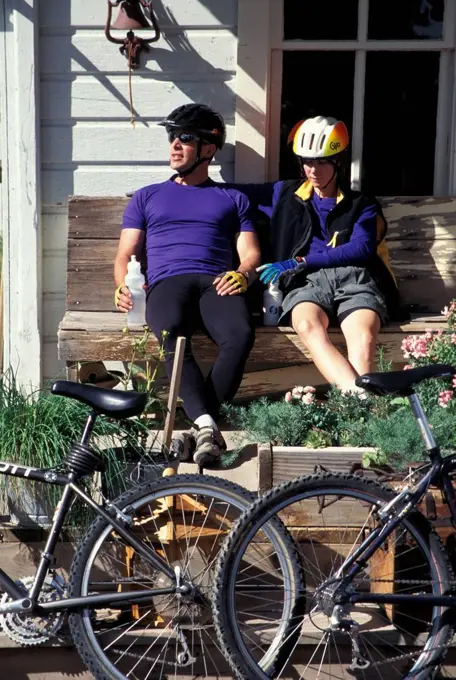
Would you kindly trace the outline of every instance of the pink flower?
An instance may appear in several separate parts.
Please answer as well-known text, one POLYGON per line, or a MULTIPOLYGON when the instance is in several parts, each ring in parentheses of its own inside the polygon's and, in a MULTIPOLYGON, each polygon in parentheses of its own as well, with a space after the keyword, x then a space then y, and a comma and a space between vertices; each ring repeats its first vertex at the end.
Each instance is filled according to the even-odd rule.
POLYGON ((453 394, 453 390, 444 390, 440 392, 440 394, 438 400, 439 405, 443 408, 447 408, 448 404, 448 403, 452 398, 453 394))
POLYGON ((301 397, 304 392, 304 388, 301 386, 295 386, 292 391, 291 393, 294 398, 301 398, 301 397))
POLYGON ((448 319, 453 312, 455 311, 456 307, 456 302, 452 301, 449 306, 445 306, 441 313, 448 319))
POLYGON ((310 405, 314 400, 314 395, 311 393, 304 393, 301 398, 302 402, 305 404, 310 405))
POLYGON ((309 386, 309 385, 304 387, 303 392, 306 394, 313 394, 317 391, 316 390, 313 386, 309 386))
POLYGON ((453 387, 456 387, 456 376, 454 377, 453 378, 452 383, 453 387))
POLYGON ((289 391, 285 394, 284 399, 285 401, 289 403, 292 402, 293 398, 292 393, 293 392, 289 391))
POLYGON ((433 339, 433 334, 429 332, 425 334, 416 336, 412 335, 407 337, 402 340, 401 347, 405 358, 409 358, 412 357, 417 359, 427 357, 429 345, 433 339))
POLYGON ((411 370, 413 367, 410 365, 405 365, 403 368, 403 370, 411 370))

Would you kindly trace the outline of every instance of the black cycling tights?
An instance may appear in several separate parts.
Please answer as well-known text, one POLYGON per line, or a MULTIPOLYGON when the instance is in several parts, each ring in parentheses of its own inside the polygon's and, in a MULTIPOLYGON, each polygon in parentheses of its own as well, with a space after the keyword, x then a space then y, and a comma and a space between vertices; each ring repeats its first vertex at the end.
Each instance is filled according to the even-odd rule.
POLYGON ((254 326, 243 295, 219 296, 212 284, 214 277, 210 275, 194 274, 183 274, 163 279, 148 290, 146 318, 148 324, 159 341, 163 331, 167 331, 164 343, 168 376, 171 376, 172 367, 177 336, 187 337, 184 357, 180 391, 186 413, 193 422, 199 416, 207 413, 216 419, 221 403, 233 398, 241 382, 246 361, 254 342, 254 326), (204 377, 193 356, 191 338, 197 329, 202 329, 220 348, 219 354, 208 375, 204 377))

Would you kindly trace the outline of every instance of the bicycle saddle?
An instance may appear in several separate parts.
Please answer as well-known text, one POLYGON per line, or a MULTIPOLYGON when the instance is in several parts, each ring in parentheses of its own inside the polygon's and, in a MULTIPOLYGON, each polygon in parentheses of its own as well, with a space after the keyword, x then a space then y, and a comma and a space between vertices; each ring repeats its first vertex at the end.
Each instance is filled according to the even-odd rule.
POLYGON ((118 419, 127 418, 131 416, 138 415, 144 410, 147 400, 147 394, 142 392, 113 390, 64 380, 57 380, 52 384, 51 392, 56 395, 73 398, 89 406, 95 411, 118 419))
POLYGON ((355 384, 359 387, 363 388, 367 391, 379 396, 391 394, 397 394, 401 396, 407 396, 413 393, 413 386, 428 378, 449 377, 456 375, 456 368, 449 365, 441 364, 435 364, 407 370, 395 371, 379 373, 370 373, 360 376, 355 380, 355 384))

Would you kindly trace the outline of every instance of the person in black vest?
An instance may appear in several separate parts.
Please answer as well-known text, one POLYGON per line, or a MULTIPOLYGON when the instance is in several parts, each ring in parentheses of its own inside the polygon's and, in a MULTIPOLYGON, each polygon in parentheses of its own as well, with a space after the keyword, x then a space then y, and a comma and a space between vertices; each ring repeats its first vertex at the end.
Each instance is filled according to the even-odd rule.
POLYGON ((272 261, 259 267, 260 277, 264 284, 278 283, 284 294, 281 324, 291 318, 291 324, 310 353, 315 364, 327 381, 345 391, 359 391, 354 382, 356 377, 371 370, 376 351, 376 341, 380 327, 391 318, 397 318, 399 305, 397 285, 388 263, 388 253, 385 241, 387 225, 377 199, 349 189, 346 176, 349 135, 344 122, 319 116, 301 122, 291 131, 289 140, 300 163, 303 179, 256 185, 237 185, 260 210, 267 213, 271 220, 269 246, 272 261), (328 328, 333 323, 339 324, 347 344, 348 358, 344 357, 329 339, 328 328))

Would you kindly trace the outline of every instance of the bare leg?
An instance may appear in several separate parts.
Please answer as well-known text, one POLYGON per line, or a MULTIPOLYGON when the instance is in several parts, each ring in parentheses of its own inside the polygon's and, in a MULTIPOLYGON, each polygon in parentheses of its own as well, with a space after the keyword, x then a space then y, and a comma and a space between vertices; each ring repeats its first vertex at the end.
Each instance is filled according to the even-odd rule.
POLYGON ((377 339, 381 324, 379 316, 375 311, 368 309, 360 309, 353 312, 341 322, 341 328, 347 344, 349 362, 359 376, 372 370, 376 352, 377 339))
POLYGON ((310 353, 313 361, 320 372, 328 382, 335 385, 344 391, 357 391, 354 381, 357 375, 351 364, 347 361, 331 342, 327 332, 329 321, 327 314, 316 304, 308 302, 304 302, 297 305, 292 312, 292 326, 310 353))

